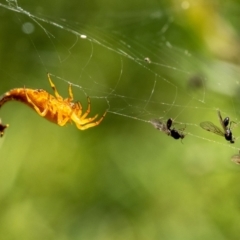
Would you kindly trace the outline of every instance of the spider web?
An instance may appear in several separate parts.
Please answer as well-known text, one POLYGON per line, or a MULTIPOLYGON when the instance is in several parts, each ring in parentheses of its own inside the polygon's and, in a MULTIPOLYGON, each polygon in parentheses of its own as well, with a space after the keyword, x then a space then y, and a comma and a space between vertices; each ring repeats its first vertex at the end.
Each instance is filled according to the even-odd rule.
MULTIPOLYGON (((52 18, 44 16, 44 5, 30 12, 31 6, 26 8, 23 2, 21 6, 14 0, 10 0, 0 4, 3 14, 11 14, 15 22, 14 28, 21 28, 21 38, 16 46, 16 54, 31 52, 25 58, 26 63, 34 59, 35 63, 34 72, 41 80, 42 85, 31 82, 30 77, 19 83, 23 85, 39 88, 49 89, 45 74, 49 71, 60 93, 67 88, 68 82, 73 85, 75 99, 83 99, 87 96, 91 97, 93 111, 101 114, 106 108, 108 112, 107 117, 110 118, 115 115, 122 119, 132 119, 131 124, 134 125, 134 120, 149 125, 151 119, 160 119, 165 122, 171 117, 174 121, 174 128, 182 128, 191 142, 208 142, 212 145, 219 144, 227 148, 233 148, 235 153, 238 148, 237 144, 233 145, 227 143, 224 138, 220 138, 201 129, 198 124, 203 121, 210 121, 219 126, 220 125, 216 110, 220 109, 223 117, 229 116, 232 121, 238 124, 238 96, 239 82, 237 77, 239 73, 239 68, 233 64, 212 56, 208 57, 203 48, 199 50, 198 40, 187 41, 195 36, 186 32, 186 22, 180 22, 181 16, 191 7, 187 1, 180 2, 171 9, 159 10, 148 10, 137 12, 124 12, 124 20, 121 14, 106 12, 103 19, 102 15, 93 16, 90 23, 84 23, 88 16, 81 13, 77 21, 67 18, 52 18)), ((11 77, 20 79, 21 73, 13 73, 11 77)), ((157 134, 153 127, 149 129, 149 134, 157 134)), ((234 137, 238 138, 237 127, 233 131, 234 137)), ((167 136, 159 132, 159 140, 167 136)))
POLYGON ((46 121, 21 104, 13 102, 0 108, 0 117, 3 123, 10 125, 0 142, 0 193, 1 215, 0 238, 9 239, 67 239, 237 239, 239 235, 239 188, 237 183, 239 179, 239 166, 230 162, 240 163, 239 144, 239 44, 238 40, 239 22, 238 3, 230 1, 146 1, 68 1, 34 1, 0 0, 1 32, 0 47, 1 55, 1 93, 6 92, 13 88, 43 89, 52 93, 47 77, 48 72, 61 96, 68 97, 68 84, 72 84, 74 101, 80 101, 85 112, 87 107, 87 95, 91 100, 90 118, 98 114, 99 119, 107 109, 107 114, 99 126, 83 131, 69 125, 62 128, 46 121), (207 131, 200 127, 200 122, 207 129, 214 129, 214 124, 222 130, 218 115, 219 109, 223 118, 229 117, 236 142, 232 144, 226 141, 219 130, 218 135, 207 131), (172 124, 174 128, 184 132, 184 139, 174 140, 164 123, 172 124), (159 129, 155 129, 151 122, 159 129))

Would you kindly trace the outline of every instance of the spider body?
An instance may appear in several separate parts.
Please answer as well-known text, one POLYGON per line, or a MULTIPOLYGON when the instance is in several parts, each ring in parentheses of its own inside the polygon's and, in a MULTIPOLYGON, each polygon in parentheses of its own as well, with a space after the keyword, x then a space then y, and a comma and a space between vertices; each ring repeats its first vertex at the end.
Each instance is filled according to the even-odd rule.
MULTIPOLYGON (((13 89, 3 95, 0 99, 0 109, 3 104, 9 101, 14 100, 19 101, 25 104, 37 112, 41 116, 52 122, 62 126, 70 122, 74 122, 79 130, 83 130, 99 125, 105 116, 106 112, 103 115, 98 121, 94 121, 98 116, 97 114, 93 117, 87 118, 90 112, 91 105, 89 96, 88 99, 88 107, 85 113, 82 112, 82 105, 78 102, 73 102, 73 96, 71 84, 69 84, 69 97, 65 99, 62 98, 57 91, 55 86, 52 81, 48 73, 48 79, 51 86, 54 92, 55 96, 52 95, 42 89, 37 89, 19 88, 13 89)), ((0 132, 2 136, 4 129, 2 124, 0 126, 0 132)))

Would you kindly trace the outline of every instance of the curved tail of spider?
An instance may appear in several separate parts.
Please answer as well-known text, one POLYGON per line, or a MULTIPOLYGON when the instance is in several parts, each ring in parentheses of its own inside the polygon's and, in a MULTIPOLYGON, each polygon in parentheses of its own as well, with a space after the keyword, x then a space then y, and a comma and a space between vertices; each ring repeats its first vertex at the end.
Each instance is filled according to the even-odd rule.
MULTIPOLYGON (((0 108, 5 104, 3 103, 9 102, 7 101, 13 100, 12 96, 7 93, 3 94, 0 98, 0 108)), ((6 125, 2 123, 1 118, 0 120, 0 136, 1 138, 4 134, 4 130, 10 125, 6 124, 6 125)))
MULTIPOLYGON (((23 95, 24 97, 25 93, 25 88, 15 88, 3 94, 0 98, 0 108, 7 102, 12 100, 19 101, 25 103, 23 95)), ((4 130, 10 125, 6 124, 6 125, 2 123, 1 118, 0 120, 0 136, 1 138, 4 134, 4 130)))

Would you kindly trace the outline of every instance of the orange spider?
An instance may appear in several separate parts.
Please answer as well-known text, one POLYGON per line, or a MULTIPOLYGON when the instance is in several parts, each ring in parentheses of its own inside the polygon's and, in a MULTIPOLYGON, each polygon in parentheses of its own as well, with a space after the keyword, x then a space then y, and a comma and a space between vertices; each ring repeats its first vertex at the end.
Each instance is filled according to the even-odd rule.
MULTIPOLYGON (((93 116, 95 117, 87 118, 87 117, 90 112, 91 103, 89 97, 87 97, 88 101, 88 107, 85 113, 82 114, 82 105, 78 102, 74 103, 73 100, 72 86, 69 83, 69 98, 64 99, 60 96, 57 90, 50 77, 50 74, 48 74, 48 79, 52 88, 54 92, 55 96, 50 94, 44 90, 40 89, 36 89, 36 90, 24 88, 19 88, 13 89, 3 95, 0 99, 0 109, 3 105, 3 104, 11 100, 19 101, 24 103, 36 111, 39 115, 60 126, 64 126, 67 122, 75 122, 78 129, 83 130, 99 125, 105 116, 107 111, 103 115, 99 120, 94 122, 98 115, 93 116)), ((9 125, 3 125, 0 120, 0 136, 3 136, 4 131, 9 125)))

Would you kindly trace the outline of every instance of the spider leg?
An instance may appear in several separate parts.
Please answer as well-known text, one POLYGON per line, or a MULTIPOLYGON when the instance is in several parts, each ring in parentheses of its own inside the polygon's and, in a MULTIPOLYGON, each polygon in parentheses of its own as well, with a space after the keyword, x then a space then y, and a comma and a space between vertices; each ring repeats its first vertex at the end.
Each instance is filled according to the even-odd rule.
POLYGON ((25 89, 25 93, 28 103, 30 103, 34 109, 40 116, 45 117, 48 111, 48 107, 47 107, 41 112, 39 108, 35 105, 29 97, 26 90, 25 89))
MULTIPOLYGON (((98 121, 90 123, 88 123, 87 124, 83 125, 81 125, 85 123, 79 124, 76 123, 77 128, 81 130, 85 130, 92 127, 99 125, 102 121, 106 115, 107 111, 103 114, 103 115, 98 121)), ((89 120, 92 121, 99 115, 96 115, 96 116, 92 118, 88 118, 88 121, 89 122, 89 120)))
POLYGON ((70 117, 73 122, 75 122, 76 125, 82 126, 89 123, 93 122, 98 116, 98 115, 97 113, 94 117, 90 118, 84 118, 84 119, 80 117, 73 111, 70 116, 72 117, 70 117))
POLYGON ((81 104, 79 103, 81 102, 72 103, 71 101, 71 108, 72 110, 70 114, 69 115, 69 120, 71 123, 71 120, 76 121, 77 121, 77 122, 81 120, 82 108, 81 104))
POLYGON ((57 99, 58 100, 62 100, 62 98, 59 94, 54 84, 51 79, 49 72, 48 74, 47 74, 50 85, 52 88, 57 99))
POLYGON ((82 107, 80 103, 78 102, 75 103, 71 102, 71 108, 72 110, 69 116, 67 117, 69 118, 68 121, 71 122, 73 122, 71 121, 75 118, 73 117, 72 117, 74 113, 74 116, 77 116, 77 120, 79 120, 82 113, 82 107))
POLYGON ((73 101, 73 94, 72 90, 72 86, 69 82, 69 90, 68 88, 69 96, 68 101, 71 102, 73 101))
POLYGON ((81 117, 82 111, 82 106, 80 102, 76 102, 78 103, 75 103, 76 111, 76 115, 80 117, 81 117))
POLYGON ((68 117, 63 117, 63 115, 59 113, 57 117, 57 122, 59 126, 63 126, 71 119, 67 116, 68 117))
MULTIPOLYGON (((63 126, 68 122, 72 122, 72 120, 77 121, 79 121, 80 117, 79 119, 78 115, 80 116, 82 112, 82 107, 80 103, 79 102, 75 103, 72 103, 71 107, 72 109, 71 113, 67 116, 62 117, 64 116, 59 112, 58 111, 57 120, 58 125, 63 126)), ((95 119, 94 117, 93 121, 95 119)))
MULTIPOLYGON (((87 97, 88 103, 88 107, 86 112, 82 115, 81 119, 85 119, 88 115, 89 114, 91 109, 91 104, 90 99, 91 98, 87 97)), ((96 117, 95 115, 94 120, 96 117)))
POLYGON ((94 117, 90 118, 86 118, 84 119, 80 118, 79 121, 81 125, 83 125, 93 122, 98 116, 98 115, 97 113, 94 117))

